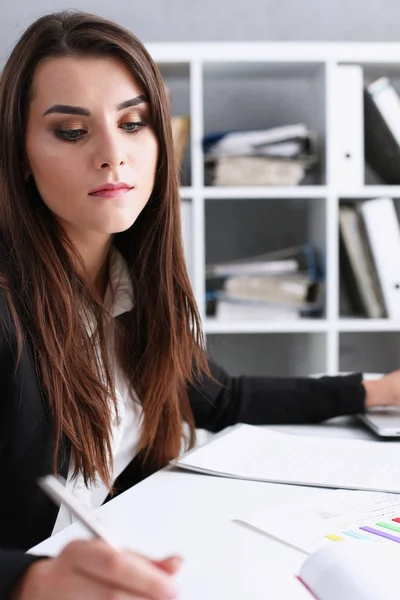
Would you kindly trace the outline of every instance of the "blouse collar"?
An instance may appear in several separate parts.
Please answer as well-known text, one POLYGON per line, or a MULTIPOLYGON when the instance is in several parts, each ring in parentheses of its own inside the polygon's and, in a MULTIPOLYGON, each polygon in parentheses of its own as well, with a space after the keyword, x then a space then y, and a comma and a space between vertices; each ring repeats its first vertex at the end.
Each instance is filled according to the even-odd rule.
POLYGON ((132 284, 130 279, 128 267, 125 260, 120 252, 113 246, 110 248, 109 271, 109 282, 106 291, 104 300, 105 306, 110 316, 114 318, 133 309, 134 304, 132 284))

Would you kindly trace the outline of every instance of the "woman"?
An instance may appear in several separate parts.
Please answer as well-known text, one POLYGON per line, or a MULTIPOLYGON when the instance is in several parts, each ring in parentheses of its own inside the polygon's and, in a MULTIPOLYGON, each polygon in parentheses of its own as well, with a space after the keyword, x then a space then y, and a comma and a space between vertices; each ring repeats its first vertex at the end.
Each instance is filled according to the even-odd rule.
POLYGON ((184 432, 189 446, 193 444, 195 426, 217 431, 235 422, 260 423, 315 422, 342 414, 354 414, 380 401, 400 403, 399 372, 375 382, 362 383, 361 377, 309 379, 232 378, 206 359, 198 314, 184 263, 180 232, 180 204, 167 101, 159 70, 139 41, 123 28, 94 16, 80 13, 63 13, 42 17, 27 29, 11 53, 0 82, 0 381, 3 392, 0 413, 0 470, 4 491, 0 506, 0 598, 25 599, 108 598, 172 598, 175 594, 172 577, 180 565, 177 556, 155 561, 130 552, 117 553, 97 541, 74 542, 53 560, 24 555, 24 551, 71 522, 71 515, 63 509, 58 511, 36 485, 37 478, 52 471, 63 474, 71 491, 92 509, 165 464, 179 453, 184 432))

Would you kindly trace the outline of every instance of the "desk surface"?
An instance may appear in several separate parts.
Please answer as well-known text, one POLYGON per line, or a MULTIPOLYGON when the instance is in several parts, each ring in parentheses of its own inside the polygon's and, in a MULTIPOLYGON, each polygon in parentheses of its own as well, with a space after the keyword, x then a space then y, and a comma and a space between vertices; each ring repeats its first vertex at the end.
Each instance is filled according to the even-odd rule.
MULTIPOLYGON (((123 547, 128 547, 154 557, 175 553, 184 556, 184 564, 178 578, 181 600, 228 600, 259 599, 310 600, 311 596, 294 576, 307 556, 303 553, 234 520, 239 517, 259 509, 272 510, 289 497, 295 502, 308 498, 313 501, 334 493, 328 489, 263 483, 215 477, 167 468, 157 473, 98 509, 97 513, 123 547)), ((306 434, 375 439, 352 418, 333 419, 327 424, 315 426, 274 426, 278 430, 306 434)), ((79 524, 71 526, 32 549, 34 553, 57 554, 68 541, 89 535, 79 524)))

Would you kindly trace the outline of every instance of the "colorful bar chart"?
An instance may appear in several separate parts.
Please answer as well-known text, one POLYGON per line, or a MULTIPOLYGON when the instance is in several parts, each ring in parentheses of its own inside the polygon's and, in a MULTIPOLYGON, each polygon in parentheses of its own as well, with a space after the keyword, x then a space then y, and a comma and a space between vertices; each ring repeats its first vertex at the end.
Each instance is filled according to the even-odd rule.
MULTIPOLYGON (((379 521, 372 526, 370 525, 360 525, 359 530, 391 541, 396 543, 400 543, 400 536, 389 533, 388 530, 400 533, 400 525, 394 525, 392 522, 400 523, 400 517, 393 517, 390 522, 379 521)), ((348 530, 342 532, 342 536, 347 536, 356 539, 371 541, 371 537, 366 536, 356 531, 348 530)), ((336 542, 341 541, 345 541, 346 538, 336 534, 337 533, 329 533, 325 535, 326 539, 336 542)))

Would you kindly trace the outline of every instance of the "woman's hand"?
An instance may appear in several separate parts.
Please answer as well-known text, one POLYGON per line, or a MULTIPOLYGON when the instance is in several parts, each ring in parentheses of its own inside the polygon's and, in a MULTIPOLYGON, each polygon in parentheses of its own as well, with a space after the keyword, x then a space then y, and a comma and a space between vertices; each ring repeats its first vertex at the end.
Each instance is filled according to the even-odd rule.
POLYGON ((39 560, 29 567, 16 586, 10 600, 83 600, 169 600, 176 597, 176 589, 172 576, 179 568, 181 561, 179 557, 171 557, 157 561, 129 551, 116 551, 102 541, 92 540, 88 541, 73 541, 55 558, 39 560))
POLYGON ((372 380, 364 380, 363 383, 366 393, 365 404, 366 408, 388 405, 400 406, 400 369, 386 375, 381 378, 372 380))

